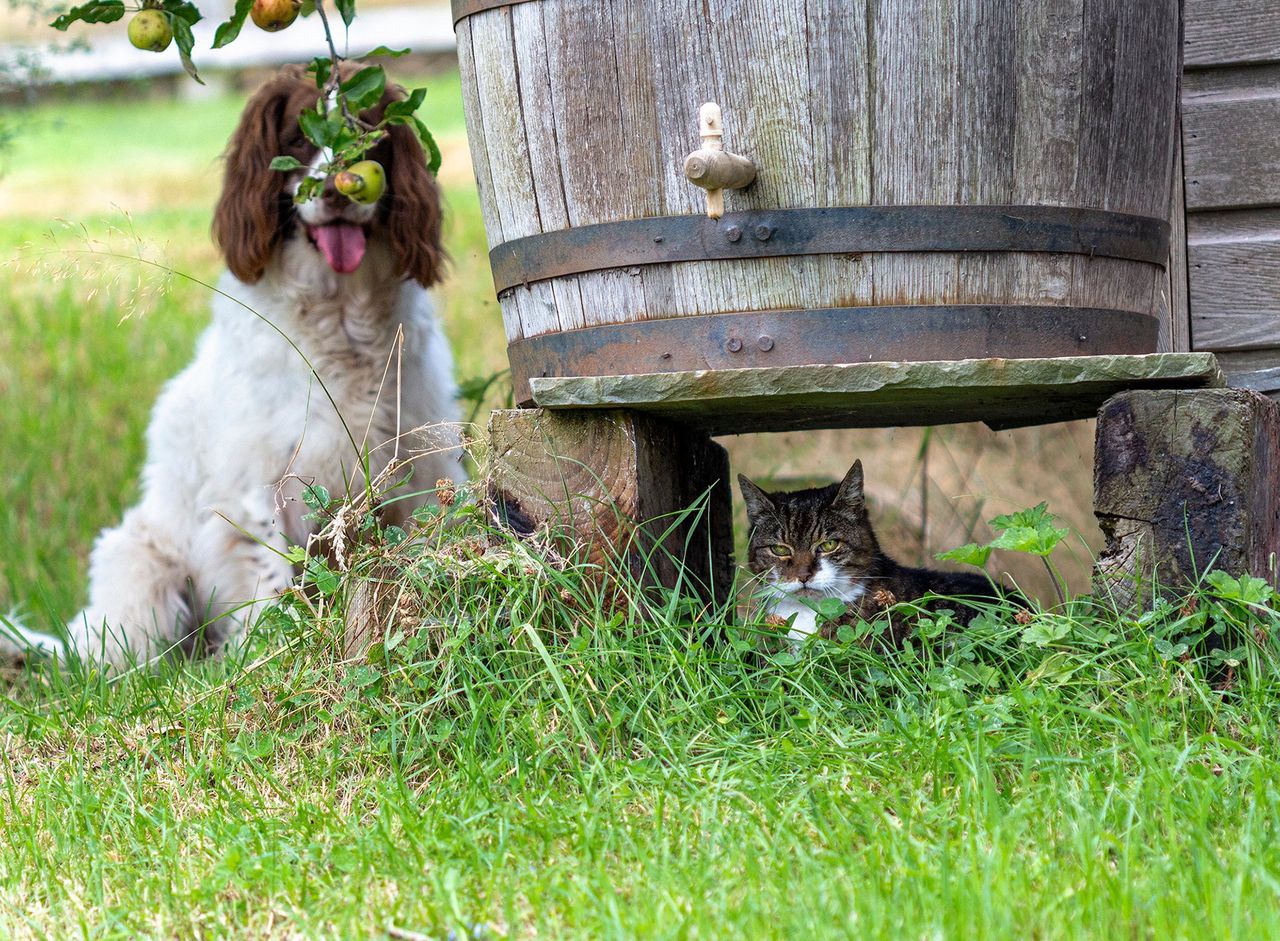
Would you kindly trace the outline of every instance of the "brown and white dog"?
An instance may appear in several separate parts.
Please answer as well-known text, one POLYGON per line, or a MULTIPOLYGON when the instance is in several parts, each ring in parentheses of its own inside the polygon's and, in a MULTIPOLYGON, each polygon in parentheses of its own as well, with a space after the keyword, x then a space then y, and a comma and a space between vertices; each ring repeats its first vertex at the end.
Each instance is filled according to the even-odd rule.
MULTIPOLYGON (((224 184, 212 229, 229 270, 218 283, 211 324, 200 338, 194 361, 164 388, 151 415, 140 501, 117 527, 102 532, 91 552, 89 606, 67 625, 67 643, 13 626, 1 646, 35 648, 115 665, 176 650, 214 652, 253 621, 264 603, 292 583, 296 571, 282 553, 288 543, 303 545, 318 525, 300 498, 307 484, 321 484, 336 496, 357 491, 394 458, 413 458, 414 482, 385 511, 397 523, 428 499, 436 478, 461 476, 451 356, 425 290, 440 278, 442 260, 438 190, 413 131, 399 125, 368 155, 386 167, 387 190, 373 206, 351 202, 326 179, 322 195, 296 207, 292 198, 305 174, 322 165, 322 158, 299 130, 298 115, 320 97, 314 83, 301 68, 287 68, 268 81, 250 100, 228 148, 224 184), (307 168, 290 174, 268 169, 273 157, 292 154, 307 168)), ((372 118, 400 93, 397 88, 365 117, 372 118)))

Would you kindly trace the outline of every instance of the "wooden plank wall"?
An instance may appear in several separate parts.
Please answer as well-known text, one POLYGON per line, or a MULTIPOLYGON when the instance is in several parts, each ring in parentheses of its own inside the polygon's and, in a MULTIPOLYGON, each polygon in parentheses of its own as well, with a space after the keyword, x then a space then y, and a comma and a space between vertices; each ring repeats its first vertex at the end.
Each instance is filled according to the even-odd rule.
POLYGON ((1280 0, 1185 0, 1182 110, 1191 349, 1215 351, 1231 384, 1280 396, 1280 0))

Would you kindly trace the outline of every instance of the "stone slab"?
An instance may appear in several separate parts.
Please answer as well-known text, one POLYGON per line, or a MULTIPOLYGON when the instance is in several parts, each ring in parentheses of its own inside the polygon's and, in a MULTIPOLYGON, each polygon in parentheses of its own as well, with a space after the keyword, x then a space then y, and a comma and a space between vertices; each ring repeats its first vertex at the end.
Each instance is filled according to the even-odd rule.
POLYGON ((1165 353, 1145 355, 1088 356, 1035 359, 976 359, 952 361, 888 362, 677 372, 619 376, 530 379, 536 404, 549 409, 627 408, 679 421, 713 435, 824 428, 914 426, 982 420, 996 429, 1093 417, 1102 403, 1113 394, 1127 389, 1221 387, 1224 380, 1211 353, 1165 353))

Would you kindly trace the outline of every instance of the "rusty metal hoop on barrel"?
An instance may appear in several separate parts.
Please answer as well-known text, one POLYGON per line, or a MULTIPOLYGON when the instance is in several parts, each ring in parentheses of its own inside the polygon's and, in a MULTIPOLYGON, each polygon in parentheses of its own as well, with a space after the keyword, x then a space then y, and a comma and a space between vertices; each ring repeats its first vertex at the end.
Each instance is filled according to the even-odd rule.
POLYGON ((490 252, 496 291, 551 278, 631 266, 691 261, 878 252, 1025 252, 1079 254, 1165 265, 1169 255, 1170 223, 1163 219, 1075 207, 946 205, 942 206, 846 207, 739 212, 717 219, 691 215, 654 217, 562 229, 503 242, 490 252))

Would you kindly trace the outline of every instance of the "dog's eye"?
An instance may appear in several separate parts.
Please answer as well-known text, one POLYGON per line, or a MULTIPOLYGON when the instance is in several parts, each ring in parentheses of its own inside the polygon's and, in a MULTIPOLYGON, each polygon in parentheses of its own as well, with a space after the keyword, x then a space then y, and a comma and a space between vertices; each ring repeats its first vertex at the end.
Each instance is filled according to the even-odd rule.
POLYGON ((840 540, 831 539, 820 543, 817 547, 818 551, 824 553, 830 553, 835 551, 839 548, 841 544, 840 540))
POLYGON ((778 557, 786 558, 792 555, 792 548, 784 544, 776 544, 768 547, 770 553, 778 557))

